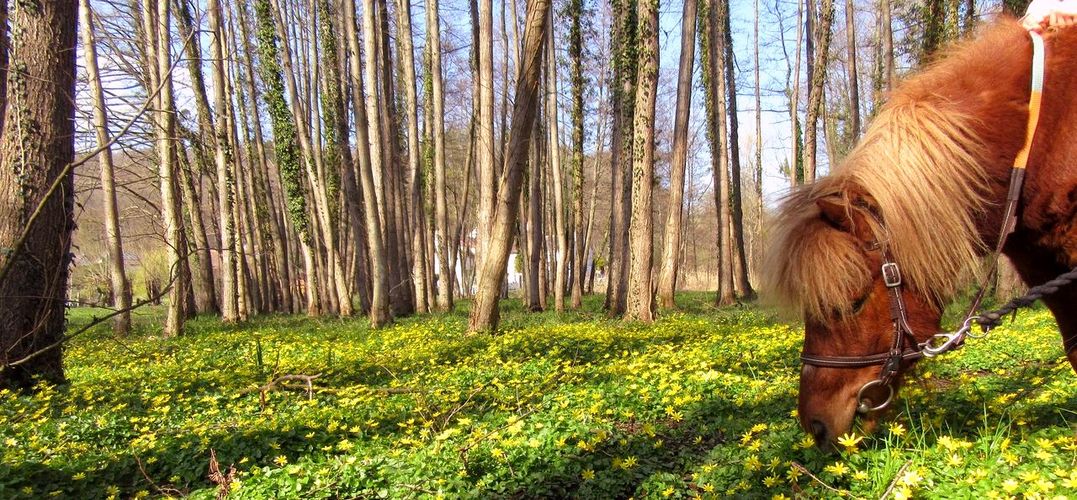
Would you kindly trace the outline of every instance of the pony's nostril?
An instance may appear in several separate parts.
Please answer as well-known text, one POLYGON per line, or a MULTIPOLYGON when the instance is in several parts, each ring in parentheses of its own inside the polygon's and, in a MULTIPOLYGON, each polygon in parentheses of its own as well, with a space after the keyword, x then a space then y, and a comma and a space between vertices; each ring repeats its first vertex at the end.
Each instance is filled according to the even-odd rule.
POLYGON ((817 444, 820 445, 827 443, 827 429, 825 425, 818 420, 813 419, 811 423, 811 428, 812 434, 817 444))

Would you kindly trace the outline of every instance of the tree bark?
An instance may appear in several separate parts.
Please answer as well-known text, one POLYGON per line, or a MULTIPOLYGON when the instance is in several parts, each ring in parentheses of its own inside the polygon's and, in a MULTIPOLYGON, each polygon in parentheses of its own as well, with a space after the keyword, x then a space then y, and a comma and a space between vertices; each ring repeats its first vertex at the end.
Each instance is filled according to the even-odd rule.
POLYGON ((269 0, 256 0, 255 13, 257 17, 261 75, 265 90, 263 97, 269 110, 272 123, 277 166, 280 173, 287 201, 289 215, 295 231, 299 234, 299 241, 305 275, 306 310, 308 315, 317 315, 317 303, 314 290, 316 275, 311 247, 310 224, 307 214, 305 192, 302 175, 294 119, 285 96, 284 83, 277 44, 277 33, 269 0))
POLYGON ((584 269, 583 200, 584 125, 583 121, 584 107, 584 94, 586 82, 583 72, 582 63, 583 54, 582 33, 583 0, 570 0, 566 7, 570 14, 569 55, 571 62, 570 76, 572 84, 572 157, 571 161, 572 183, 572 248, 573 266, 571 276, 571 295, 572 307, 578 310, 582 305, 582 290, 584 269))
MULTIPOLYGON (((810 183, 814 182, 816 174, 818 119, 822 111, 823 97, 827 71, 827 63, 831 38, 831 27, 833 19, 833 0, 820 0, 819 7, 819 19, 814 31, 806 34, 809 39, 814 39, 815 50, 814 59, 810 61, 808 104, 806 115, 804 131, 804 145, 803 160, 805 176, 805 182, 810 183)), ((808 19, 814 17, 809 12, 808 19)))
POLYGON ((861 128, 859 86, 857 64, 857 39, 856 35, 855 10, 853 0, 845 0, 848 70, 849 92, 849 107, 848 140, 849 144, 855 143, 859 137, 861 128))
POLYGON ((185 315, 185 295, 187 284, 182 267, 185 263, 187 251, 182 232, 182 218, 179 213, 176 189, 175 142, 175 116, 173 112, 173 87, 171 69, 171 2, 167 0, 146 0, 147 11, 155 8, 155 28, 156 81, 160 86, 157 101, 156 126, 156 140, 162 213, 164 228, 169 281, 172 285, 168 294, 168 305, 162 333, 166 338, 182 334, 185 315))
POLYGON ((690 115, 692 87, 692 78, 694 73, 695 35, 697 4, 696 0, 685 0, 682 16, 681 51, 678 79, 676 111, 670 169, 670 197, 658 283, 658 297, 659 305, 666 308, 676 307, 674 294, 676 290, 680 259, 681 236, 683 231, 683 203, 687 154, 688 123, 690 115))
POLYGON ((718 266, 718 292, 716 296, 716 305, 722 306, 734 303, 731 233, 731 223, 729 192, 729 155, 726 122, 727 116, 725 102, 726 93, 724 36, 720 27, 723 7, 720 3, 727 0, 708 0, 706 16, 707 28, 702 35, 705 57, 704 73, 705 77, 704 84, 708 98, 706 105, 708 116, 708 136, 710 144, 715 203, 718 220, 717 228, 718 266))
POLYGON ((129 334, 131 322, 129 309, 131 305, 131 289, 125 270, 123 248, 119 226, 119 214, 116 197, 116 189, 108 123, 107 109, 98 68, 96 43, 93 25, 93 14, 88 0, 80 0, 79 4, 82 41, 88 80, 93 104, 93 117, 96 139, 100 152, 97 158, 101 169, 101 181, 106 246, 108 250, 108 265, 112 296, 112 307, 122 312, 113 319, 113 331, 116 335, 123 336, 129 334))
POLYGON ((471 311, 468 328, 470 332, 496 331, 498 323, 498 300, 501 284, 504 278, 511 245, 512 233, 519 207, 518 203, 531 135, 531 130, 534 125, 537 95, 550 7, 550 0, 529 0, 524 29, 524 56, 516 88, 510 140, 507 151, 507 167, 501 177, 501 188, 490 229, 491 238, 487 256, 482 260, 477 293, 471 311))
MULTIPOLYGON (((380 202, 376 193, 373 171, 381 168, 381 144, 380 131, 377 125, 370 127, 368 121, 368 112, 377 117, 377 98, 376 69, 369 66, 376 63, 372 37, 364 40, 367 47, 366 60, 367 68, 361 68, 358 29, 355 0, 347 0, 344 5, 346 28, 349 46, 350 73, 353 90, 353 110, 360 167, 360 179, 366 214, 368 252, 370 256, 372 289, 370 310, 369 314, 372 327, 380 327, 391 320, 389 309, 389 286, 386 254, 382 236, 379 206, 380 202), (364 76, 373 82, 363 105, 364 93, 364 76)), ((370 12, 370 26, 366 27, 369 8, 364 8, 364 30, 373 31, 373 16, 370 12)))
POLYGON ((0 386, 30 388, 37 376, 54 383, 63 382, 62 351, 56 343, 63 338, 74 205, 73 174, 67 167, 74 159, 74 134, 77 20, 77 3, 73 1, 44 1, 32 4, 15 2, 10 16, 13 36, 5 75, 9 82, 3 111, 3 128, 0 137, 0 248, 6 249, 0 256, 0 373, 0 386), (47 350, 17 366, 9 365, 50 346, 47 350))
POLYGON ((564 217, 562 171, 559 140, 557 66, 554 48, 554 35, 551 22, 548 27, 546 52, 547 100, 546 106, 549 153, 553 200, 553 211, 556 243, 555 266, 554 305, 555 312, 562 312, 564 308, 564 294, 566 286, 568 255, 568 245, 564 217))
POLYGON ((720 9, 725 68, 724 74, 726 83, 729 148, 731 213, 731 228, 734 288, 736 293, 742 298, 751 299, 756 296, 748 277, 748 265, 745 251, 739 135, 739 126, 736 81, 731 24, 730 20, 729 3, 725 1, 720 9))
POLYGON ((630 225, 630 269, 625 318, 649 323, 654 320, 655 300, 652 285, 653 247, 653 211, 652 188, 654 173, 654 127, 659 59, 658 28, 658 0, 639 0, 639 48, 638 69, 633 127, 633 170, 632 209, 630 225))
MULTIPOLYGON (((235 227, 233 223, 233 205, 235 186, 233 174, 235 163, 228 138, 229 132, 226 117, 218 116, 215 124, 207 113, 204 125, 210 126, 215 138, 215 161, 218 189, 220 244, 219 251, 221 258, 221 308, 222 320, 227 323, 235 322, 239 319, 238 294, 235 283, 237 270, 235 252, 236 248, 235 227)), ((209 0, 207 5, 213 66, 214 104, 219 115, 226 112, 225 82, 227 78, 225 66, 221 8, 218 0, 209 0)))
POLYGON ((449 239, 448 209, 446 197, 446 166, 444 112, 444 97, 441 56, 439 0, 427 0, 426 24, 428 28, 428 43, 430 59, 430 73, 432 94, 433 116, 432 130, 435 185, 435 219, 436 231, 441 240, 436 246, 439 265, 438 296, 437 305, 441 311, 451 311, 453 307, 452 272, 450 268, 456 264, 449 259, 449 239))
POLYGON ((636 52, 637 32, 636 0, 613 0, 614 21, 613 34, 614 67, 612 100, 613 124, 611 131, 611 193, 610 248, 606 308, 611 317, 624 314, 626 305, 629 263, 629 220, 632 208, 632 153, 633 123, 636 88, 636 76, 637 56, 636 52))
MULTIPOLYGON (((494 121, 493 42, 492 0, 478 0, 478 25, 476 26, 478 46, 477 51, 477 83, 479 91, 477 105, 477 135, 476 150, 479 178, 479 202, 478 221, 492 221, 497 191, 496 180, 494 121)), ((478 238, 479 267, 484 267, 483 263, 486 255, 486 246, 490 238, 490 226, 481 222, 478 226, 478 238)))

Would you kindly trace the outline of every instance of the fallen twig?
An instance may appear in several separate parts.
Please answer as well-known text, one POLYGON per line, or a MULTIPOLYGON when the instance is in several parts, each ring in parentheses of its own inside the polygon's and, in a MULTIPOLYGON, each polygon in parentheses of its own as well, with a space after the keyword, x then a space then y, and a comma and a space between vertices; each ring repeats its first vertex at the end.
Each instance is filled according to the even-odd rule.
POLYGON ((313 399, 313 381, 323 375, 320 373, 313 375, 291 374, 278 376, 266 384, 259 387, 244 390, 240 392, 240 396, 255 392, 259 392, 263 399, 266 393, 279 387, 287 389, 294 388, 305 388, 309 399, 313 399), (299 386, 281 383, 296 380, 301 381, 305 384, 299 386))
POLYGON ((801 464, 795 461, 791 465, 808 476, 816 482, 829 490, 843 497, 847 496, 851 496, 851 493, 846 490, 839 489, 829 485, 816 476, 809 470, 801 464))
POLYGON ((900 468, 887 488, 881 496, 879 500, 883 500, 889 496, 893 491, 897 484, 901 479, 907 469, 911 463, 911 461, 906 461, 904 465, 900 468))

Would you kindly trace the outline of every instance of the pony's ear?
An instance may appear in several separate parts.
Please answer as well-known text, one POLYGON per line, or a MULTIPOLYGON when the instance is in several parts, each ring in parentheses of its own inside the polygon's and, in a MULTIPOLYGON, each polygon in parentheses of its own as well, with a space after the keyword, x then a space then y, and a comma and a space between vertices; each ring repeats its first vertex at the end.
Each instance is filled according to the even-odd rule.
POLYGON ((833 195, 820 198, 816 200, 816 204, 820 210, 822 218, 828 223, 837 228, 847 232, 853 232, 856 225, 855 217, 854 213, 856 212, 850 205, 848 200, 843 197, 833 195))

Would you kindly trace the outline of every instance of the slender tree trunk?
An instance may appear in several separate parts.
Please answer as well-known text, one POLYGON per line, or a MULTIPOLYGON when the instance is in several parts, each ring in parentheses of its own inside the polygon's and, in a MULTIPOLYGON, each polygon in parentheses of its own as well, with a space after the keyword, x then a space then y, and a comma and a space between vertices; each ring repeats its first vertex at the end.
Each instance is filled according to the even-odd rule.
POLYGON ((554 310, 561 313, 564 308, 564 294, 566 286, 568 255, 568 245, 564 217, 564 207, 558 119, 558 95, 556 55, 554 51, 554 37, 551 22, 547 34, 546 63, 546 93, 547 101, 546 106, 549 153, 552 184, 554 225, 556 242, 554 300, 554 310))
POLYGON ((524 58, 521 62, 520 76, 517 82, 510 140, 507 153, 507 167, 501 177, 501 188, 490 229, 491 240, 487 249, 489 253, 482 261, 477 292, 470 315, 468 329, 472 332, 496 330, 498 322, 498 298, 501 284, 504 278, 511 245, 512 231, 519 207, 518 201, 522 185, 523 172, 535 119, 537 98, 550 5, 549 0, 529 0, 524 30, 524 58))
MULTIPOLYGON (((833 0, 820 0, 819 9, 819 20, 814 33, 807 33, 808 39, 815 38, 815 58, 810 62, 808 104, 804 134, 804 160, 805 182, 814 182, 816 175, 816 160, 818 119, 822 111, 824 87, 826 82, 827 66, 831 36, 831 28, 833 17, 833 0)), ((813 16, 809 14, 809 19, 813 16)))
POLYGON ((0 135, 0 227, 0 247, 7 250, 0 259, 0 386, 30 388, 38 377, 54 383, 63 382, 62 350, 57 343, 64 337, 65 313, 74 204, 73 174, 65 167, 74 160, 74 134, 77 22, 77 3, 71 0, 33 3, 14 2, 11 13, 12 35, 9 56, 12 64, 5 75, 10 80, 2 112, 3 129, 0 135), (31 214, 40 208, 34 221, 31 214), (54 183, 59 189, 49 190, 54 183))
POLYGON ((891 0, 880 0, 880 9, 882 28, 881 35, 884 66, 884 72, 887 92, 892 90, 895 83, 895 69, 893 39, 892 12, 891 0))
POLYGON ((725 60, 724 39, 720 26, 723 6, 718 3, 725 0, 708 0, 705 18, 706 22, 706 30, 701 32, 701 42, 704 55, 704 85, 707 97, 706 107, 708 115, 708 137, 710 144, 716 214, 718 218, 717 230, 718 264, 718 292, 716 296, 716 305, 722 306, 734 303, 730 220, 729 185, 728 165, 729 160, 726 125, 725 89, 726 81, 724 77, 725 60))
MULTIPOLYGON (((196 301, 197 311, 203 313, 220 313, 216 291, 210 247, 203 220, 200 201, 194 180, 199 179, 198 186, 207 161, 207 145, 213 137, 213 121, 205 88, 202 66, 203 59, 200 44, 192 42, 185 44, 188 61, 188 69, 198 117, 199 129, 198 134, 185 134, 191 138, 198 170, 193 172, 191 168, 181 168, 183 197, 188 210, 194 235, 198 271, 195 275, 196 301)), ((195 30, 188 0, 175 1, 178 12, 177 18, 180 38, 187 40, 195 30)), ((218 246, 220 242, 215 242, 213 246, 218 246)))
POLYGON ((671 159, 670 190, 670 197, 658 283, 658 297, 659 305, 666 308, 676 307, 674 295, 680 263, 679 257, 683 227, 683 202, 687 153, 688 123, 690 114, 695 46, 695 33, 697 4, 696 0, 685 0, 682 16, 681 51, 678 79, 676 111, 671 159))
POLYGON ((572 183, 572 247, 573 266, 571 276, 571 293, 572 307, 577 309, 582 306, 582 292, 584 268, 583 201, 584 124, 583 120, 584 108, 584 96, 586 81, 583 72, 583 53, 582 30, 583 0, 570 0, 567 10, 570 14, 569 55, 571 62, 570 76, 572 83, 572 157, 571 161, 572 183))
MULTIPOLYGON (((215 137, 215 160, 218 188, 218 205, 220 209, 220 244, 219 251, 221 258, 221 308, 222 320, 226 322, 236 322, 239 318, 237 291, 235 283, 237 269, 235 259, 235 229, 233 225, 234 161, 228 138, 229 132, 225 116, 219 116, 215 123, 208 122, 209 118, 207 112, 207 125, 211 126, 215 137)), ((227 77, 225 67, 221 9, 218 0, 209 0, 207 5, 213 66, 214 104, 220 115, 226 112, 225 83, 227 77)))
MULTIPOLYGON (((762 159, 763 142, 761 118, 762 114, 761 95, 761 62, 759 52, 759 23, 760 19, 759 0, 754 0, 753 38, 754 68, 755 127, 756 136, 755 141, 755 179, 756 213, 755 241, 760 241, 763 236, 763 199, 762 178, 763 174, 762 159)), ((757 252, 752 252, 750 256, 755 256, 757 252)), ((757 262, 753 257, 753 261, 757 262)))
POLYGON ((260 45, 260 65, 265 92, 264 97, 273 125, 274 146, 276 154, 277 166, 281 176, 291 222, 299 236, 300 251, 303 257, 307 315, 316 315, 318 310, 315 289, 316 273, 312 251, 311 226, 307 215, 305 194, 294 119, 285 96, 285 84, 280 63, 280 53, 277 46, 277 33, 269 0, 256 0, 255 9, 258 25, 258 38, 260 45))
POLYGON ((528 309, 533 312, 543 311, 542 289, 540 285, 541 274, 540 273, 542 250, 543 219, 541 210, 542 186, 541 182, 543 165, 541 157, 541 127, 537 127, 532 133, 531 144, 532 159, 528 178, 529 184, 529 194, 527 198, 528 214, 528 222, 527 233, 529 242, 528 279, 528 309))
POLYGON ((412 270, 416 310, 420 313, 428 313, 429 307, 426 295, 426 261, 423 257, 425 253, 425 239, 421 193, 422 179, 422 171, 420 165, 417 94, 415 88, 416 80, 414 58, 414 50, 412 44, 411 11, 410 0, 397 3, 398 24, 398 46, 401 57, 402 81, 405 91, 405 108, 407 112, 406 122, 407 130, 410 195, 411 210, 410 215, 413 263, 412 270))
MULTIPOLYGON (((353 90, 353 110, 360 167, 360 180, 365 202, 368 251, 370 255, 372 288, 370 312, 371 326, 377 328, 390 321, 389 304, 389 287, 387 261, 381 229, 379 200, 376 192, 373 171, 382 169, 380 130, 375 121, 373 128, 368 122, 368 113, 377 116, 377 87, 376 68, 370 66, 376 63, 373 37, 365 37, 367 68, 361 68, 358 29, 355 0, 347 0, 344 4, 346 28, 349 46, 350 72, 353 90), (364 88, 364 76, 372 82, 363 107, 364 88)), ((373 14, 370 8, 364 7, 364 30, 367 34, 373 31, 373 14)))
POLYGON ((432 135, 435 184, 435 215, 436 231, 440 238, 440 243, 436 245, 439 266, 438 294, 437 307, 443 311, 451 311, 453 307, 452 272, 450 268, 455 263, 449 259, 449 240, 448 209, 446 195, 446 161, 444 128, 444 96, 441 57, 439 0, 427 0, 426 23, 428 30, 427 35, 430 59, 430 70, 433 111, 432 135))
POLYGON ((849 105, 848 140, 849 144, 855 143, 859 137, 861 128, 859 88, 857 64, 856 27, 855 19, 856 15, 853 0, 845 0, 847 44, 849 94, 849 105))
POLYGON ((739 140, 739 125, 732 34, 730 19, 729 3, 719 3, 720 7, 719 12, 721 16, 722 43, 725 53, 725 69, 724 74, 726 83, 729 149, 731 211, 732 251, 734 274, 734 289, 739 296, 748 299, 755 298, 755 293, 748 279, 748 269, 744 239, 740 151, 739 140))
MULTIPOLYGON (((131 305, 131 288, 125 272, 123 249, 119 226, 119 213, 117 205, 113 163, 108 126, 107 110, 98 67, 95 35, 93 25, 93 15, 88 0, 80 0, 79 4, 83 46, 88 80, 93 104, 93 116, 95 133, 98 146, 101 150, 97 158, 101 169, 101 183, 103 199, 104 222, 108 259, 109 275, 112 294, 112 306, 116 309, 123 311, 113 319, 113 331, 116 335, 123 336, 129 334, 131 321, 129 309, 131 305)), ((6 23, 6 19, 0 21, 6 23)))
POLYGON ((789 174, 791 187, 795 187, 804 183, 801 143, 801 126, 799 120, 800 91, 801 85, 800 77, 802 48, 804 40, 804 3, 813 0, 798 0, 796 49, 791 96, 789 105, 791 126, 791 151, 789 169, 789 174))
POLYGON ((647 322, 654 321, 655 307, 654 291, 652 286, 653 244, 652 188, 654 173, 654 134, 655 106, 659 60, 658 27, 658 0, 639 0, 639 60, 633 130, 633 170, 632 209, 630 227, 630 269, 628 291, 625 315, 626 319, 647 322))
POLYGON ((177 210, 178 206, 175 177, 175 120, 172 108, 173 101, 171 63, 171 38, 170 34, 171 4, 168 0, 146 0, 147 10, 156 9, 154 17, 156 81, 161 85, 157 100, 156 134, 162 214, 165 238, 169 281, 172 285, 168 295, 169 302, 163 327, 163 335, 168 338, 182 333, 185 316, 185 294, 187 285, 182 267, 186 258, 186 246, 183 242, 181 217, 177 210))

